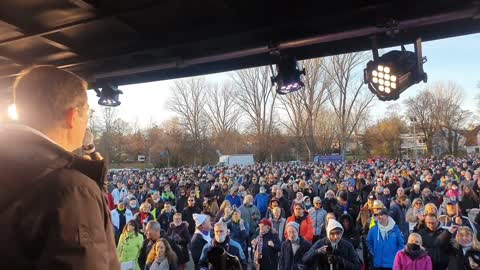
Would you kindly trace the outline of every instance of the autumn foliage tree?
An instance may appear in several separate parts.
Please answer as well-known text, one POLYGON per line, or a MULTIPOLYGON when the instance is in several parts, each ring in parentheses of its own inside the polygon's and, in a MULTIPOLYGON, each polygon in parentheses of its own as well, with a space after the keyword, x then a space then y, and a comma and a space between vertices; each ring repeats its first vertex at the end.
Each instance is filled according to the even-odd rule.
POLYGON ((407 123, 398 116, 392 116, 380 120, 374 125, 367 128, 364 135, 363 141, 364 147, 370 157, 374 157, 378 156, 382 157, 397 158, 401 156, 400 150, 401 146, 400 134, 408 132, 407 123))

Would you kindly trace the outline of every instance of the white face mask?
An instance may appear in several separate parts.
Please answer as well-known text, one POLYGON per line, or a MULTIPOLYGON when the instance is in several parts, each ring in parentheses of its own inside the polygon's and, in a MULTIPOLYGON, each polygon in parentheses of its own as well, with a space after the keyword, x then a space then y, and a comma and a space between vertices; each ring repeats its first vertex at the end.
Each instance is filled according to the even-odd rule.
POLYGON ((137 205, 136 203, 130 203, 130 208, 134 209, 138 206, 137 205))
POLYGON ((218 243, 222 243, 226 240, 226 236, 228 235, 224 234, 217 237, 216 235, 215 238, 218 243))

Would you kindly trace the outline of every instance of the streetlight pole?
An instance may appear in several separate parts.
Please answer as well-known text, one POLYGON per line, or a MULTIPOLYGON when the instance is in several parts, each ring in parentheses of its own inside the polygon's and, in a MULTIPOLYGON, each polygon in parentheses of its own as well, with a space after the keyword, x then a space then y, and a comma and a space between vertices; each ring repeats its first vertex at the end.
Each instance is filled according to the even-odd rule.
POLYGON ((415 128, 416 122, 416 117, 412 116, 411 118, 410 116, 410 119, 413 125, 414 144, 414 157, 417 162, 417 148, 416 131, 416 126, 415 128))

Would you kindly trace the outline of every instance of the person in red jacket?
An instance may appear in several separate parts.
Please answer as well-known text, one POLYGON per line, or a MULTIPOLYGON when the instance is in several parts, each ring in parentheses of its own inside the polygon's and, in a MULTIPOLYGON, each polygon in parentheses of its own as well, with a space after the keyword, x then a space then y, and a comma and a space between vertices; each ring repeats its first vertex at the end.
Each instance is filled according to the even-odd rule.
MULTIPOLYGON (((311 243, 313 239, 314 233, 313 221, 309 215, 308 217, 308 212, 306 211, 304 206, 303 203, 295 203, 294 206, 293 211, 294 209, 294 214, 288 218, 286 223, 293 222, 300 224, 300 235, 306 240, 311 243)), ((285 238, 287 237, 285 234, 285 238)))

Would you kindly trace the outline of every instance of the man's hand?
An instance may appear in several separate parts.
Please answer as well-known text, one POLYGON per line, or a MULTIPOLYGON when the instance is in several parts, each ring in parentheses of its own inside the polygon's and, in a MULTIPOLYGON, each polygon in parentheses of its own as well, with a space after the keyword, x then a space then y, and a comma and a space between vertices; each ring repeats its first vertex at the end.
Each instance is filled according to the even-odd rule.
POLYGON ((327 245, 325 245, 322 247, 317 249, 317 253, 322 254, 326 254, 327 252, 327 245))
POLYGON ((270 240, 270 242, 269 240, 267 244, 269 245, 267 246, 274 247, 274 245, 273 241, 270 240))
POLYGON ((447 230, 452 234, 453 234, 457 231, 459 226, 455 225, 453 225, 447 230))

